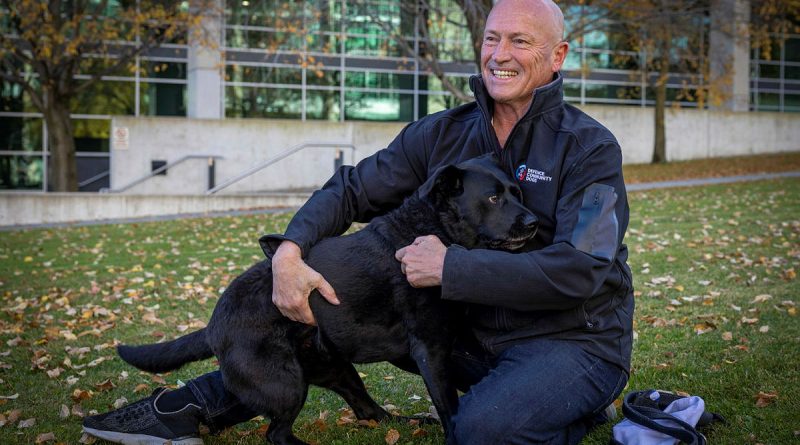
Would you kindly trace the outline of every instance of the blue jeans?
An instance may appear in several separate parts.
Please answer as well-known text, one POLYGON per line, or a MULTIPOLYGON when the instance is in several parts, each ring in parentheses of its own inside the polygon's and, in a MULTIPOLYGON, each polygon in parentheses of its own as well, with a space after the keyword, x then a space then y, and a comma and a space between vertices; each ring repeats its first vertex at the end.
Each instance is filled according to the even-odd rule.
MULTIPOLYGON (((627 381, 627 373, 617 366, 589 354, 575 342, 552 340, 532 340, 511 347, 496 355, 489 354, 480 349, 457 346, 453 354, 452 370, 455 383, 464 394, 460 397, 458 411, 454 419, 455 434, 458 445, 513 444, 576 444, 581 440, 609 404, 621 393, 627 381)), ((214 432, 259 415, 240 404, 237 398, 224 389, 220 372, 215 371, 191 380, 187 384, 206 411, 206 421, 214 432)))

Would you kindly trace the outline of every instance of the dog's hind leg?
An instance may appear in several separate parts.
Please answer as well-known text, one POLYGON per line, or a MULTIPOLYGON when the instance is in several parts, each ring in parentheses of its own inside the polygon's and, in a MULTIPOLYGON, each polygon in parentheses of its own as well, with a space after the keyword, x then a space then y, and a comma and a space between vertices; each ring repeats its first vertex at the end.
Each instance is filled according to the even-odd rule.
POLYGON ((257 350, 247 350, 243 348, 236 351, 235 361, 221 362, 225 387, 238 397, 241 402, 256 412, 261 413, 270 419, 270 425, 267 434, 267 441, 275 445, 309 445, 292 434, 292 427, 303 406, 307 396, 308 385, 299 362, 290 356, 281 354, 259 354, 257 350), (240 366, 231 366, 235 363, 240 366))
POLYGON ((304 364, 310 383, 332 390, 341 396, 349 405, 358 419, 363 420, 373 420, 380 421, 390 417, 390 414, 380 407, 368 393, 357 371, 351 363, 341 360, 336 360, 318 362, 313 364, 304 364))

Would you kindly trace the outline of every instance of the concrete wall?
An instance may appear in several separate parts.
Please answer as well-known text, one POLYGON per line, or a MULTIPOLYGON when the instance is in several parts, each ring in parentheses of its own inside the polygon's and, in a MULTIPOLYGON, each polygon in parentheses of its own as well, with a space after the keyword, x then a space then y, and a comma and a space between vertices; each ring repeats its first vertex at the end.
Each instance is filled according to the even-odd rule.
MULTIPOLYGON (((676 161, 720 157, 800 151, 800 113, 744 112, 716 111, 683 109, 673 110, 666 111, 667 161, 676 161)), ((616 136, 622 147, 625 164, 650 163, 652 156, 654 133, 654 112, 652 108, 588 105, 580 108, 608 127, 616 136)))
MULTIPOLYGON (((355 145, 355 152, 343 146, 344 163, 351 164, 385 146, 406 125, 402 123, 329 122, 285 120, 151 118, 116 117, 112 121, 112 136, 118 128, 127 128, 128 139, 120 144, 112 138, 111 165, 111 189, 120 188, 151 172, 151 160, 174 161, 188 154, 218 155, 225 158, 216 162, 216 183, 221 184, 258 164, 302 143, 315 142, 338 143, 355 145), (118 145, 126 145, 127 149, 119 149, 118 145)), ((319 187, 332 174, 336 152, 335 148, 312 147, 303 150, 275 164, 224 190, 228 193, 311 188, 319 187)), ((139 194, 203 194, 208 184, 207 159, 191 159, 169 170, 166 176, 157 176, 131 188, 128 192, 139 194)))
MULTIPOLYGON (((117 128, 127 128, 128 140, 119 141, 112 137, 111 167, 111 189, 120 188, 150 172, 152 160, 174 161, 187 154, 217 155, 225 158, 216 162, 216 185, 221 183, 298 144, 310 142, 331 142, 355 145, 355 152, 343 147, 345 163, 352 164, 386 146, 405 125, 401 123, 334 122, 289 120, 150 118, 114 117, 112 135, 117 128), (118 145, 126 145, 127 149, 119 149, 118 145)), ((800 150, 800 114, 784 113, 681 110, 667 111, 667 159, 671 161, 792 151, 800 150)), ((303 150, 220 192, 224 194, 314 188, 323 184, 333 171, 336 149, 316 147, 303 150)), ((581 108, 612 130, 622 144, 625 163, 647 163, 651 161, 654 132, 652 108, 589 105, 581 108)), ((155 177, 131 188, 127 193, 140 194, 202 194, 208 187, 207 159, 191 159, 169 170, 167 175, 155 177)))
POLYGON ((200 214, 222 211, 279 208, 298 208, 308 198, 308 194, 292 194, 230 195, 224 196, 154 195, 68 193, 0 193, 0 226, 19 226, 45 224, 146 218, 163 215, 200 214))

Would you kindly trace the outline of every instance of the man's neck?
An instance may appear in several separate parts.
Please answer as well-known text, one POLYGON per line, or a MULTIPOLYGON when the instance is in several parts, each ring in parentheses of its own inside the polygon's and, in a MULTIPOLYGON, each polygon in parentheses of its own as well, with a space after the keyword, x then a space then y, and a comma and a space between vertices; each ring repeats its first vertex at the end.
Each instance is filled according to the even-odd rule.
POLYGON ((501 147, 505 147, 506 142, 511 132, 516 124, 525 114, 530 107, 532 101, 521 106, 512 104, 495 103, 492 118, 492 125, 501 147))

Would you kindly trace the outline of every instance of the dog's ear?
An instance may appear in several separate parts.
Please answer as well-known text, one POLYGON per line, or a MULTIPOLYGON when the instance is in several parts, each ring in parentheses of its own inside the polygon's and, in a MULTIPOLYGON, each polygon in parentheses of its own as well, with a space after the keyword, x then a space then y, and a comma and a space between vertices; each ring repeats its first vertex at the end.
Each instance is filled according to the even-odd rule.
POLYGON ((440 168, 421 186, 418 192, 420 198, 435 203, 439 202, 442 198, 446 198, 459 195, 463 192, 463 182, 464 170, 453 165, 449 165, 440 168))

